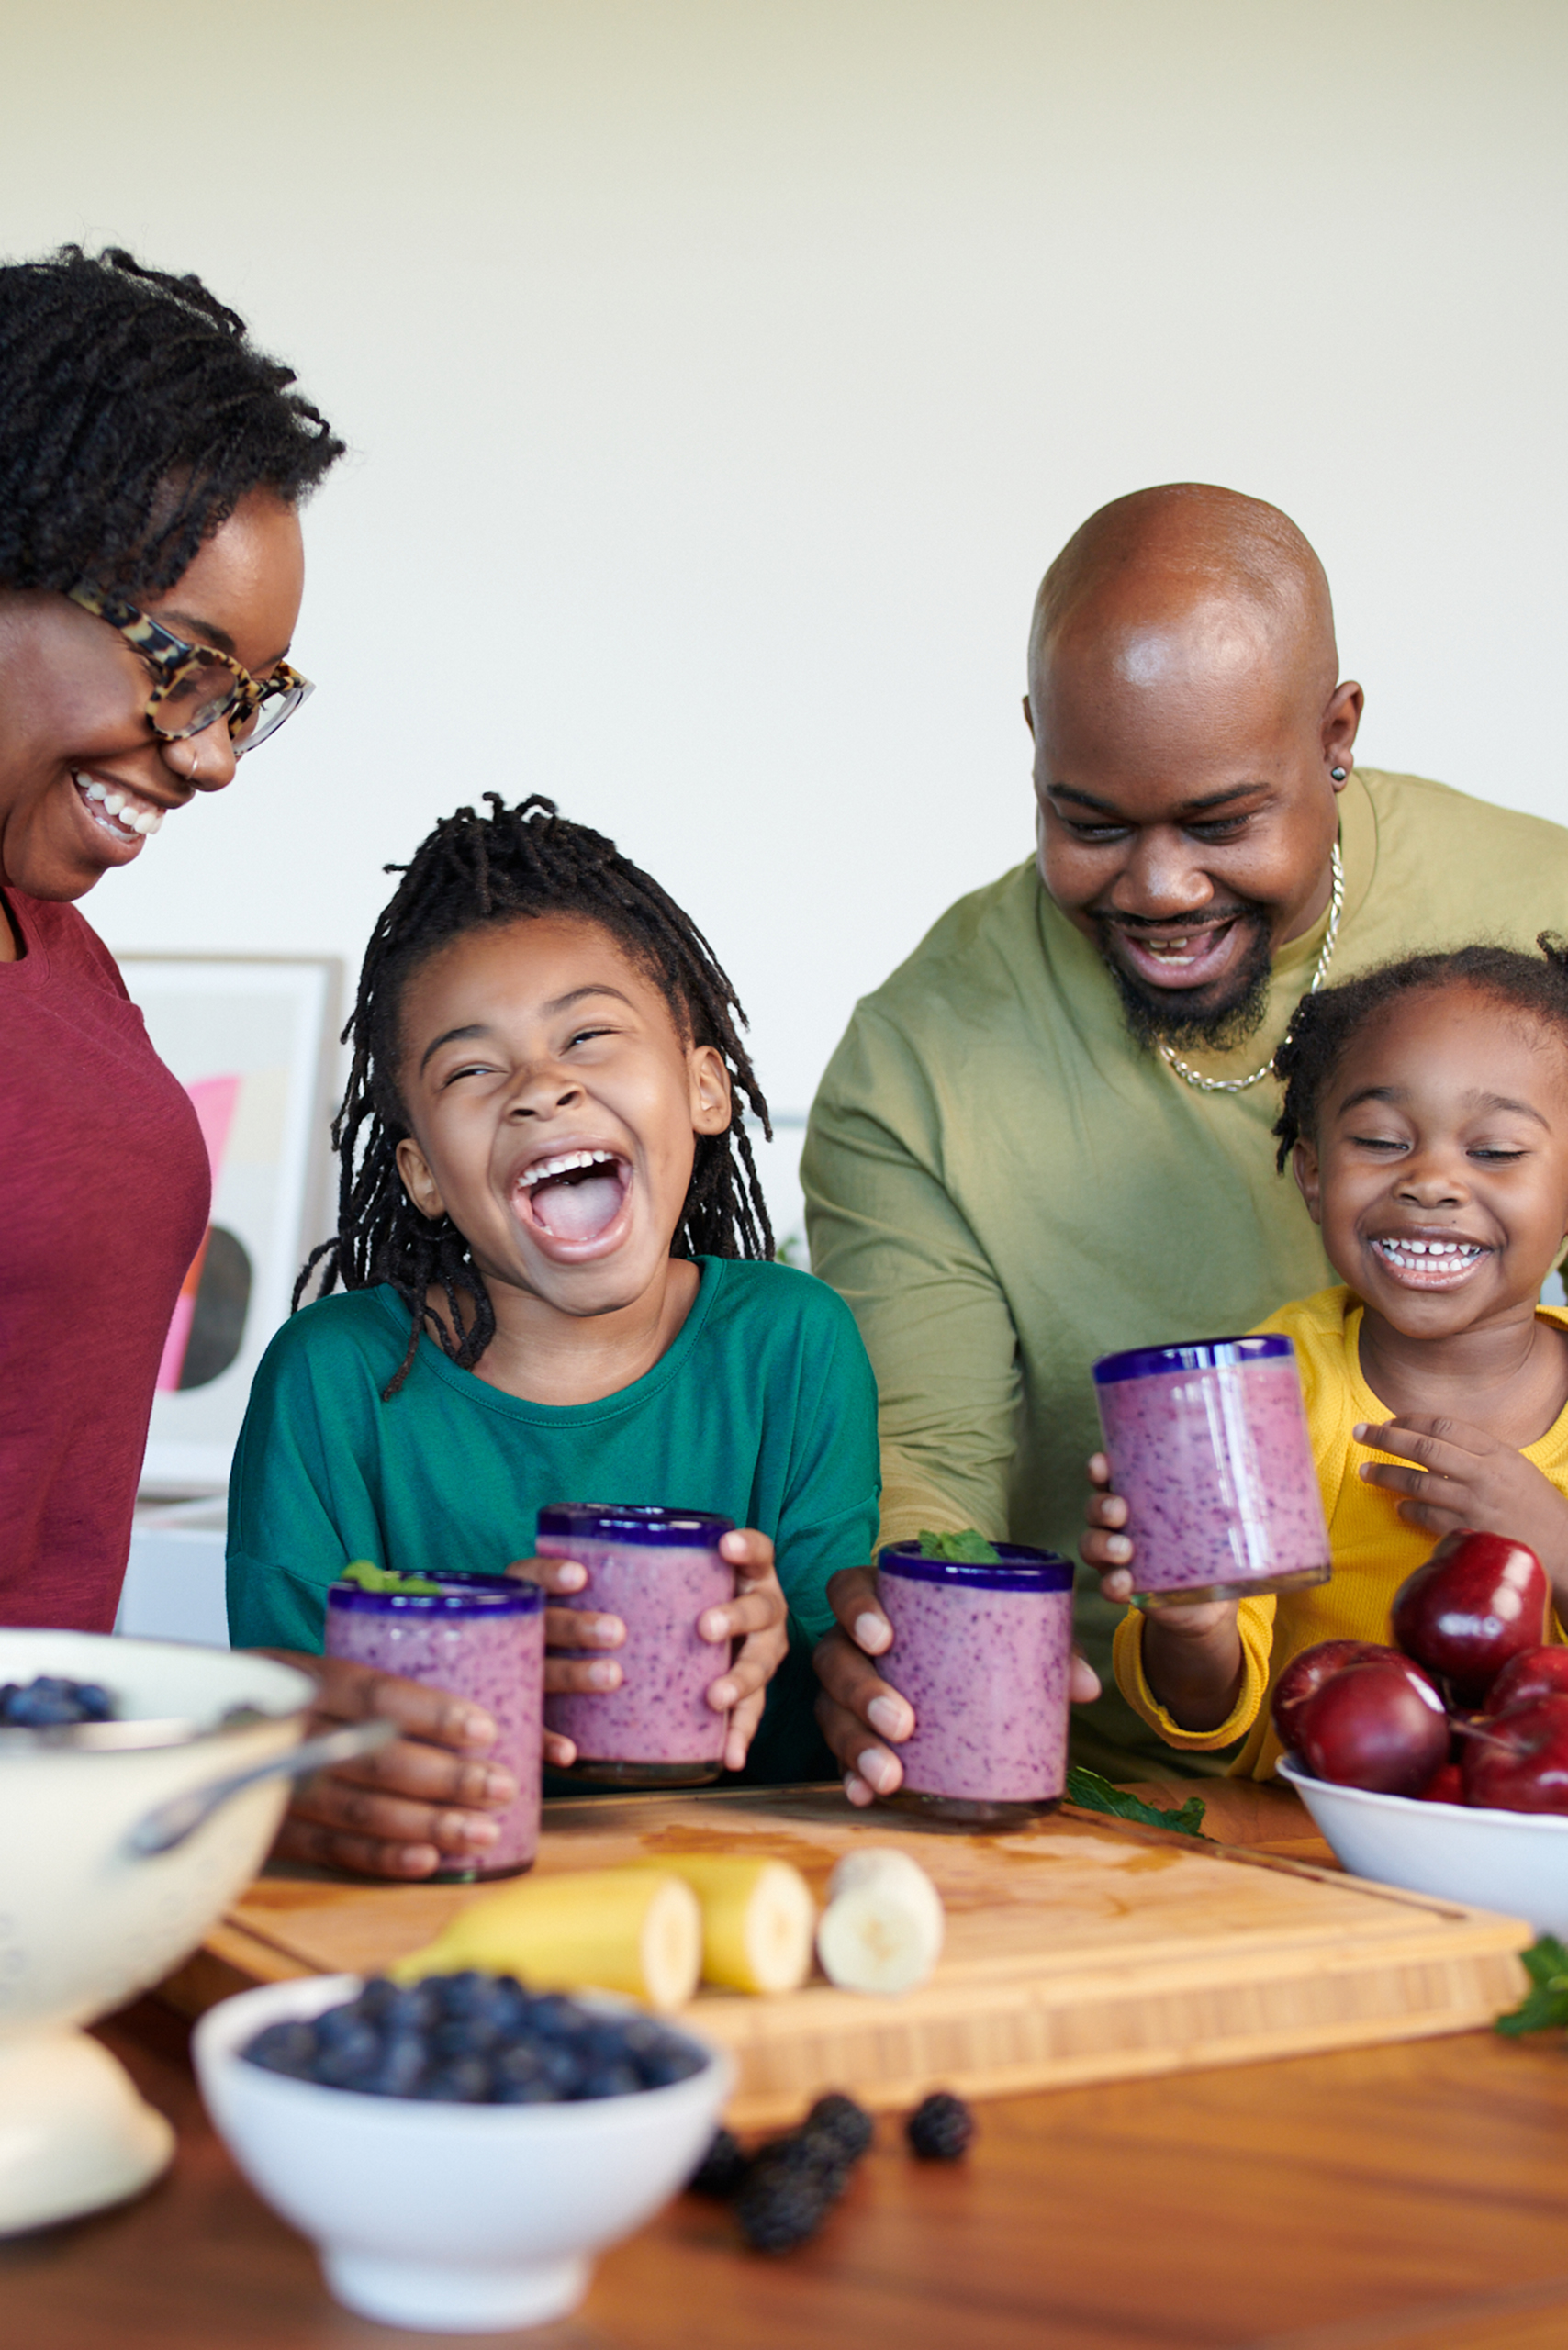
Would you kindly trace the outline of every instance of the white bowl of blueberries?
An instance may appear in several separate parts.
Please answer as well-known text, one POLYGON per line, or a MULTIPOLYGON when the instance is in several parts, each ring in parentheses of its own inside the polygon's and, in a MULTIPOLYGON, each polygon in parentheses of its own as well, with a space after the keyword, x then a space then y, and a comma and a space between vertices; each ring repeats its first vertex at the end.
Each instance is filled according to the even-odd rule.
POLYGON ((685 2184, 707 2148, 734 2076, 727 2056, 609 1995, 529 1994, 513 1979, 469 1971, 401 1986, 385 1978, 315 1977, 263 1987, 221 2003, 204 2018, 195 2035, 196 2067, 213 2121, 255 2189, 319 2248, 330 2289, 346 2307, 382 2322, 441 2332, 483 2332, 543 2322, 575 2309, 587 2290, 592 2255, 634 2231, 685 2184))

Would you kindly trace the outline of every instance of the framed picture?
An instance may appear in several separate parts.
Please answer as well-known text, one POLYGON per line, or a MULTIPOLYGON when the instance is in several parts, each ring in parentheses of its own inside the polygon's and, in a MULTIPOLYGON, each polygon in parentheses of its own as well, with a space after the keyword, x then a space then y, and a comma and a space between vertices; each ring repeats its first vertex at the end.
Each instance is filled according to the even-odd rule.
POLYGON ((214 1177, 211 1222, 181 1292, 161 1364, 141 1483, 144 1495, 175 1497, 217 1493, 224 1489, 253 1372, 270 1337, 286 1317, 295 1280, 306 1253, 330 1227, 330 1158, 329 1128, 342 969, 339 959, 130 955, 118 957, 127 990, 142 1011, 152 1045, 193 1098, 214 1177))

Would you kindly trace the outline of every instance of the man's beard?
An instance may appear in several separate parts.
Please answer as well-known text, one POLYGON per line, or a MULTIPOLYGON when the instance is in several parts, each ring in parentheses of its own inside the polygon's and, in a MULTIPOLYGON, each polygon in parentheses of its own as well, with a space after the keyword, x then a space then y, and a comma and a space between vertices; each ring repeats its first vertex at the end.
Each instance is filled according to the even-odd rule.
POLYGON ((1164 1042, 1176 1049, 1225 1053, 1241 1045, 1260 1028, 1266 1015, 1272 968, 1271 940, 1267 918, 1259 911, 1244 911, 1230 919, 1250 933, 1237 970, 1225 985, 1222 993, 1198 1011, 1188 999, 1207 990, 1162 990, 1141 982, 1110 951, 1110 934, 1115 924, 1099 922, 1103 957, 1120 993, 1126 1024, 1136 1043, 1148 1050, 1164 1042))

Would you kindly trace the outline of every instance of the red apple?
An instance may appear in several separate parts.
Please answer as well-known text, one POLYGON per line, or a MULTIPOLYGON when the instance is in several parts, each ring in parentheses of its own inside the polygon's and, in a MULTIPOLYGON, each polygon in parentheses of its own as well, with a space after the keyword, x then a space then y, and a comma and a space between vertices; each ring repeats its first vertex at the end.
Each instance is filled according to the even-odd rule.
POLYGON ((1402 1583, 1392 1606, 1393 1630, 1400 1647, 1443 1683, 1460 1707, 1479 1707, 1493 1678, 1511 1658, 1545 1642, 1551 1591, 1539 1559, 1529 1548, 1504 1537, 1462 1528, 1441 1539, 1428 1561, 1402 1583))
POLYGON ((1380 1660, 1398 1654, 1385 1645, 1344 1639, 1320 1642, 1300 1652, 1284 1667, 1272 1693, 1271 1712, 1274 1729, 1286 1751, 1297 1751, 1296 1719, 1303 1707, 1329 1677, 1350 1664, 1380 1660))
POLYGON ((1469 1726, 1462 1768, 1466 1801, 1473 1806, 1520 1811, 1568 1813, 1568 1695, 1551 1695, 1482 1724, 1469 1726))
POLYGON ((1426 1785, 1447 1759, 1450 1729, 1440 1696, 1427 1677, 1408 1662, 1389 1651, 1384 1658, 1347 1665, 1330 1676, 1299 1711, 1295 1723, 1300 1755, 1312 1774, 1332 1782, 1383 1792, 1414 1796, 1426 1785))
POLYGON ((1419 1798, 1424 1801, 1462 1805, 1464 1801, 1461 1764, 1451 1762, 1445 1762, 1439 1765, 1432 1779, 1419 1792, 1419 1798))
POLYGON ((1568 1695, 1568 1646, 1547 1646, 1527 1651, 1508 1660, 1489 1686, 1483 1709, 1487 1716, 1495 1716, 1548 1695, 1568 1695))

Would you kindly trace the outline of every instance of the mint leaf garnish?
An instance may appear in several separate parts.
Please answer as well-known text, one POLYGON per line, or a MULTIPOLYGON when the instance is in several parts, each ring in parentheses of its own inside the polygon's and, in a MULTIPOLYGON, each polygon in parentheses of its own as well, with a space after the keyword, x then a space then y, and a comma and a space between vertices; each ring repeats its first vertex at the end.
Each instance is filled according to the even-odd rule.
POLYGON ((1568 1950, 1558 1938, 1543 1935, 1521 1958, 1532 1986, 1518 2007, 1496 2019, 1495 2030, 1506 2036, 1518 2036, 1535 2031, 1568 2026, 1568 1950))
POLYGON ((919 1555, 926 1559, 951 1563, 972 1563, 996 1566, 1002 1563, 999 1550, 975 1528, 969 1528, 956 1533, 922 1529, 918 1538, 919 1555))
POLYGON ((1202 1828, 1206 1807, 1202 1799, 1192 1796, 1176 1809, 1162 1809, 1110 1783, 1100 1774, 1083 1766, 1071 1766, 1067 1773, 1065 1798, 1077 1807, 1125 1819, 1170 1830, 1209 1841, 1202 1828))
POLYGON ((353 1583, 368 1592, 437 1595, 444 1588, 440 1583, 428 1578, 381 1568, 367 1561, 356 1561, 345 1566, 337 1580, 353 1583))

